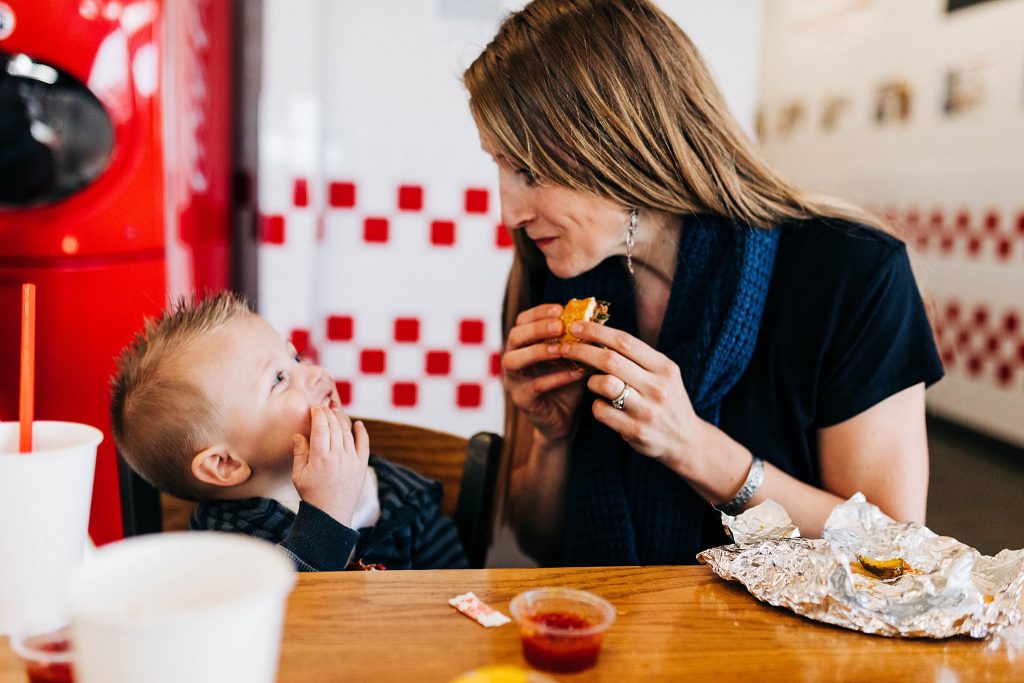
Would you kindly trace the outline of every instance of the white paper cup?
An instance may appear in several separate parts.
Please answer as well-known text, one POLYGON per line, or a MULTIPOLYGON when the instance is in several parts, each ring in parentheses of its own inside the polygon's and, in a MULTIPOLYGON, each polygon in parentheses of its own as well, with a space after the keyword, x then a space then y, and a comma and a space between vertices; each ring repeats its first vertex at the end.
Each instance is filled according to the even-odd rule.
POLYGON ((69 581, 73 659, 77 683, 161 683, 245 681, 254 683, 275 681, 285 601, 296 580, 292 562, 282 550, 267 542, 235 534, 212 532, 179 532, 137 537, 101 547, 69 581))
POLYGON ((94 427, 70 422, 35 421, 33 425, 33 452, 18 453, 19 423, 0 423, 0 634, 23 632, 28 628, 51 630, 67 622, 64 588, 68 573, 81 562, 86 542, 97 447, 103 438, 102 432, 94 427))

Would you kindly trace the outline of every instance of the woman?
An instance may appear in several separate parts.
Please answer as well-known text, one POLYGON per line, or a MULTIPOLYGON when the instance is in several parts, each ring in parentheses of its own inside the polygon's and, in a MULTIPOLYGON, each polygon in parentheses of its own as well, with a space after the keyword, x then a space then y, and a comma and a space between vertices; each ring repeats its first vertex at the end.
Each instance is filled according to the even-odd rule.
POLYGON ((542 562, 576 565, 692 563, 698 550, 724 542, 719 510, 735 514, 768 498, 781 503, 806 536, 818 536, 832 507, 858 490, 896 519, 924 521, 929 466, 924 421, 924 388, 943 374, 903 243, 880 230, 873 218, 849 205, 810 196, 781 178, 765 163, 734 122, 692 43, 670 19, 646 0, 536 0, 504 20, 495 38, 464 74, 483 148, 497 161, 503 220, 517 247, 506 296, 503 377, 508 403, 504 507, 523 549, 542 562), (585 343, 550 343, 563 333, 560 303, 589 295, 611 302, 609 325, 582 323, 570 332, 585 343))

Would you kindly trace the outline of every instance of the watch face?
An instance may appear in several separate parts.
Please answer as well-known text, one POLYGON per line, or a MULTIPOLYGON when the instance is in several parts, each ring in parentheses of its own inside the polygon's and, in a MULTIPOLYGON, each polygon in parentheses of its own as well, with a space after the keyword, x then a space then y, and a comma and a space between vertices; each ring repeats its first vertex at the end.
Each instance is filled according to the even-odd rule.
MULTIPOLYGON (((17 144, 25 151, 19 155, 20 162, 26 165, 23 177, 39 177, 20 197, 2 199, 4 207, 38 206, 57 202, 85 188, 97 179, 109 166, 113 157, 114 131, 110 116, 105 107, 85 85, 63 70, 32 60, 25 55, 15 55, 1 65, 5 72, 0 77, 10 82, 2 93, 21 101, 13 104, 25 112, 19 123, 27 117, 28 124, 17 144), (45 172, 40 170, 45 165, 45 172)), ((4 173, 20 176, 19 169, 8 169, 4 173)))

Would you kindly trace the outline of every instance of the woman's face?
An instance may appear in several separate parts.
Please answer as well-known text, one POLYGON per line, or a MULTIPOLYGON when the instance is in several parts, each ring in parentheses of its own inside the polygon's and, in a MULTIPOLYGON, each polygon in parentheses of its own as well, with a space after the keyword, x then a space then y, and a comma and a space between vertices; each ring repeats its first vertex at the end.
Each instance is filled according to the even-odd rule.
POLYGON ((482 147, 498 164, 502 223, 510 230, 522 230, 544 255, 549 270, 559 278, 568 278, 589 271, 610 256, 625 254, 625 240, 629 214, 625 208, 607 199, 537 180, 528 169, 517 168, 511 160, 482 138, 482 147))

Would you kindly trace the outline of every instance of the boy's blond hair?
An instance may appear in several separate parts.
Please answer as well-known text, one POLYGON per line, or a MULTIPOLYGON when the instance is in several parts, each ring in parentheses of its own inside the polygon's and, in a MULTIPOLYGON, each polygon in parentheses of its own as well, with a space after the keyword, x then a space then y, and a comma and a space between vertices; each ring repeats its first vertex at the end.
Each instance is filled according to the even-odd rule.
POLYGON ((220 435, 221 414, 219 409, 200 388, 182 377, 181 357, 197 339, 220 329, 230 322, 253 314, 244 300, 230 292, 220 292, 206 297, 182 297, 168 307, 160 319, 146 318, 144 327, 122 351, 117 361, 117 372, 112 378, 111 417, 114 440, 123 458, 140 476, 159 489, 181 498, 199 500, 208 497, 209 489, 191 474, 191 461, 196 454, 213 443, 220 435))

